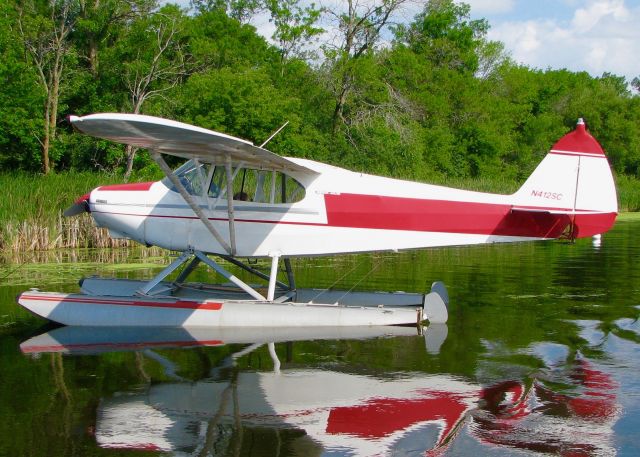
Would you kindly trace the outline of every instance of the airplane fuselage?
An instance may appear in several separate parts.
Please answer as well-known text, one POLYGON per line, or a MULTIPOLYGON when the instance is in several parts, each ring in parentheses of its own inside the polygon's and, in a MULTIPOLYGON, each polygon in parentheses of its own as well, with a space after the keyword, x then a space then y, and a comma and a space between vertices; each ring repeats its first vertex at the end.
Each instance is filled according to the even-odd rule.
MULTIPOLYGON (((253 195, 233 201, 233 218, 236 242, 236 255, 249 257, 282 256, 308 256, 357 252, 410 249, 428 247, 559 238, 572 222, 571 216, 545 210, 544 204, 535 211, 514 211, 513 196, 475 192, 363 174, 308 160, 289 158, 319 173, 315 176, 293 172, 287 174, 303 188, 303 197, 292 203, 275 201, 273 197, 251 202, 253 195)), ((227 253, 201 222, 179 193, 164 181, 99 187, 91 192, 89 200, 91 214, 99 226, 108 227, 112 236, 130 238, 144 244, 180 251, 191 249, 217 254, 227 253)), ((223 237, 229 239, 229 213, 226 199, 203 194, 194 193, 194 199, 223 237)), ((604 226, 615 218, 615 212, 588 215, 598 225, 604 226)), ((545 190, 557 196, 563 193, 562 188, 545 190)), ((564 191, 569 200, 572 193, 564 191)))

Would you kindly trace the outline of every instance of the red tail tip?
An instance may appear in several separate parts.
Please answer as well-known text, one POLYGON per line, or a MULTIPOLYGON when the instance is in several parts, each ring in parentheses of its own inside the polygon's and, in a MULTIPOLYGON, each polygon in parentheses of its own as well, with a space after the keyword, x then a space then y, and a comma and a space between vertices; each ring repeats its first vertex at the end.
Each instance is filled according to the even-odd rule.
POLYGON ((585 123, 583 119, 579 117, 575 130, 567 134, 552 146, 552 151, 595 154, 596 155, 604 155, 604 151, 596 139, 587 131, 585 123))

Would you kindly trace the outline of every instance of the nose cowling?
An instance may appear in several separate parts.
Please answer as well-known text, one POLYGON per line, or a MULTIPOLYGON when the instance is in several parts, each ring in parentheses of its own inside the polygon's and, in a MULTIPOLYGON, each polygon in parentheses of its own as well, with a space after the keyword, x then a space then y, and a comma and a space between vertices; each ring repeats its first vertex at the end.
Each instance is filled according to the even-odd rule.
POLYGON ((90 212, 89 199, 91 193, 87 193, 78 198, 74 203, 63 212, 64 217, 70 217, 78 215, 84 212, 90 212))

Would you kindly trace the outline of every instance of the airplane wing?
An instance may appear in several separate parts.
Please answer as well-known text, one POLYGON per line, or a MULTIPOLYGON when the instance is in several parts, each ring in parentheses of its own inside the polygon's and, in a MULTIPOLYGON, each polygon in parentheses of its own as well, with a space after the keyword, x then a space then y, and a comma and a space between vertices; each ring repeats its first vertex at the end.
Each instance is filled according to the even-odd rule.
POLYGON ((316 175, 317 172, 255 145, 248 141, 228 135, 183 123, 156 117, 143 115, 114 113, 102 113, 83 116, 69 116, 69 120, 75 129, 92 136, 157 151, 162 153, 219 165, 224 164, 228 156, 236 164, 241 163, 245 166, 261 169, 271 169, 279 171, 296 171, 316 175))

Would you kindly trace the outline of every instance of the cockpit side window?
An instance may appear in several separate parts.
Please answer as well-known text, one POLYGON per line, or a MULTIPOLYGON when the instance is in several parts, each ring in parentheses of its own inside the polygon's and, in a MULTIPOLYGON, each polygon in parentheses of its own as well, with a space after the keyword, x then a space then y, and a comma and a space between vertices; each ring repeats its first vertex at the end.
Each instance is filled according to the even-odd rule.
MULTIPOLYGON (((202 196, 206 195, 205 190, 207 188, 207 184, 211 178, 210 173, 212 170, 211 165, 197 163, 193 160, 189 160, 173 172, 178 179, 189 194, 196 196, 202 196)), ((167 176, 162 181, 166 186, 175 191, 177 191, 167 176)))
POLYGON ((211 182, 208 191, 208 196, 212 198, 225 197, 226 195, 226 171, 224 166, 215 166, 211 182))
MULTIPOLYGON (((233 199, 237 201, 244 201, 257 203, 284 204, 294 203, 302 200, 305 196, 305 189, 298 181, 286 174, 278 171, 247 168, 235 168, 232 172, 233 179, 232 184, 233 199)), ((227 179, 225 166, 221 165, 200 164, 190 160, 173 172, 188 192, 193 195, 226 200, 227 188, 227 179)), ((171 183, 168 178, 164 178, 163 183, 172 190, 177 191, 171 183)))
POLYGON ((234 200, 249 201, 257 203, 270 203, 274 204, 287 203, 294 203, 302 200, 305 195, 304 187, 297 181, 293 178, 283 173, 270 170, 260 170, 247 168, 240 171, 234 181, 234 200))

